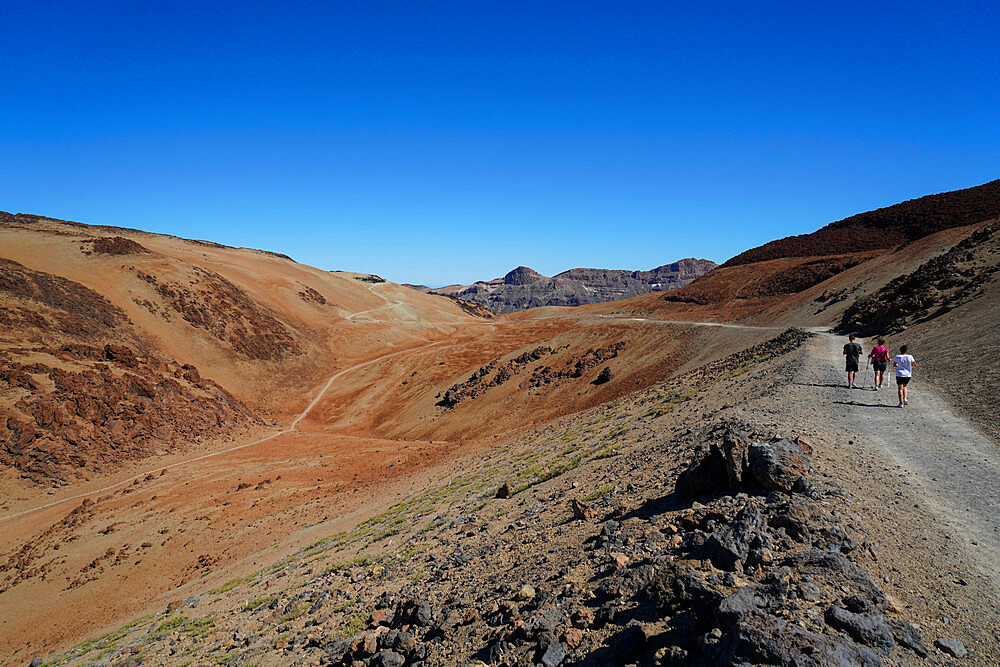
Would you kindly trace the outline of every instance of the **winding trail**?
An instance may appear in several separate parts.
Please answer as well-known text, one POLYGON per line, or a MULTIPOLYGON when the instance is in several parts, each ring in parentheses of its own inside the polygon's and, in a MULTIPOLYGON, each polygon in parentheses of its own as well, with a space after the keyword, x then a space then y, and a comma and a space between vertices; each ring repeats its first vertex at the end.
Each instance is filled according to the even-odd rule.
POLYGON ((262 444, 278 437, 299 431, 298 425, 316 406, 337 379, 349 373, 362 369, 389 358, 430 348, 445 343, 447 339, 441 339, 427 344, 388 353, 354 365, 336 372, 327 380, 304 410, 300 412, 288 426, 267 436, 249 442, 153 468, 134 475, 113 484, 57 500, 1 517, 0 523, 79 499, 107 492, 129 484, 148 475, 188 465, 192 463, 262 444))
POLYGON ((670 320, 636 317, 620 316, 603 314, 599 314, 598 317, 605 319, 617 320, 625 322, 640 322, 663 325, 685 325, 753 330, 764 330, 783 331, 789 327, 775 326, 749 325, 721 322, 681 320, 670 320))

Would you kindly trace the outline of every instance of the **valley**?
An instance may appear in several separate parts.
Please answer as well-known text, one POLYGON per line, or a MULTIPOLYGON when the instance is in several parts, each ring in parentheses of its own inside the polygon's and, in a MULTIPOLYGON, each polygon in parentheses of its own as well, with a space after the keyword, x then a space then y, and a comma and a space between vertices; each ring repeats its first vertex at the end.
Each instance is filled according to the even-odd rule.
POLYGON ((781 651, 828 652, 855 664, 943 664, 963 652, 962 664, 993 664, 1000 654, 994 621, 1000 589, 997 579, 995 369, 971 356, 996 347, 995 183, 842 224, 749 252, 674 290, 573 307, 539 307, 497 316, 369 275, 315 269, 269 252, 23 215, 0 215, 3 262, 0 266, 0 411, 0 652, 12 666, 40 658, 54 664, 390 664, 526 663, 597 664, 627 646, 637 664, 704 664, 704 660, 767 661, 758 632, 779 642, 781 651), (802 444, 801 486, 760 488, 743 467, 744 481, 701 488, 693 499, 679 492, 709 450, 739 431, 737 450, 781 436, 802 444), (892 386, 879 393, 843 388, 836 327, 908 342, 920 362, 911 407, 896 411, 892 386), (756 552, 727 565, 704 550, 755 512, 756 552), (838 555, 839 575, 814 570, 819 589, 809 589, 810 549, 838 555), (736 596, 757 596, 760 610, 725 616, 736 596), (853 253, 844 248, 842 230, 875 229, 853 253))

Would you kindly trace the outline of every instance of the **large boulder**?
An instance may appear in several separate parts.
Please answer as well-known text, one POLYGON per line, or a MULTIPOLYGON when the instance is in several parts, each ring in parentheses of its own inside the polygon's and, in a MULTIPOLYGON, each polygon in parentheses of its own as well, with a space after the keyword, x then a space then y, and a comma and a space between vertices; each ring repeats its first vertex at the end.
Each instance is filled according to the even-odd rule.
POLYGON ((821 665, 827 667, 879 667, 884 663, 879 655, 870 649, 841 638, 828 636, 809 631, 768 614, 757 612, 751 612, 739 618, 730 628, 726 628, 720 654, 715 657, 717 664, 821 665))
POLYGON ((730 491, 738 489, 743 482, 744 472, 748 466, 748 451, 750 444, 750 435, 736 423, 725 423, 713 431, 709 437, 709 444, 697 450, 687 468, 680 473, 675 484, 675 493, 682 497, 698 497, 722 491, 730 491))
POLYGON ((788 439, 776 438, 768 442, 751 444, 748 453, 749 470, 757 482, 767 491, 778 491, 789 493, 800 489, 805 477, 810 470, 808 457, 799 444, 788 439))

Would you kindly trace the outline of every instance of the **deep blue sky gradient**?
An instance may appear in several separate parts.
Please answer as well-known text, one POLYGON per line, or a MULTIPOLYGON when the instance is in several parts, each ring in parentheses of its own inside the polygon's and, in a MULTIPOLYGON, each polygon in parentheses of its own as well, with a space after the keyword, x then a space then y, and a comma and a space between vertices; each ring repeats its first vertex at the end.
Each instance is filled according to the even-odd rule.
POLYGON ((995 2, 684 3, 650 2, 425 2, 56 3, 42 2, 0 4, 4 33, 0 69, 0 208, 280 251, 319 267, 376 272, 394 281, 439 284, 493 278, 522 263, 548 275, 577 266, 647 269, 689 255, 720 261, 775 237, 806 232, 847 215, 926 194, 975 185, 1000 177, 1000 13, 995 2))

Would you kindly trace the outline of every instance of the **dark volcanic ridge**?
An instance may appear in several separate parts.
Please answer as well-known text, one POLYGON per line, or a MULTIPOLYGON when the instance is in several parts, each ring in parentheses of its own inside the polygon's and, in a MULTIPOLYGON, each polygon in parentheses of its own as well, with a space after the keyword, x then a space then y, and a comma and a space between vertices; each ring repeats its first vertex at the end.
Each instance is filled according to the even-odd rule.
POLYGON ((577 268, 568 270, 551 277, 543 276, 529 267, 519 266, 500 278, 488 281, 478 281, 470 286, 454 285, 432 289, 422 285, 406 285, 420 291, 450 296, 483 306, 496 313, 506 313, 546 306, 573 306, 619 300, 651 292, 672 290, 684 286, 715 268, 716 264, 708 260, 689 258, 646 271, 577 268))
POLYGON ((816 257, 890 248, 922 238, 943 230, 987 221, 1000 216, 1000 178, 979 186, 927 196, 859 214, 831 223, 812 233, 782 238, 748 250, 725 262, 722 268, 788 257, 816 257))

